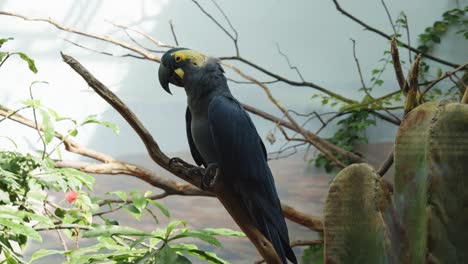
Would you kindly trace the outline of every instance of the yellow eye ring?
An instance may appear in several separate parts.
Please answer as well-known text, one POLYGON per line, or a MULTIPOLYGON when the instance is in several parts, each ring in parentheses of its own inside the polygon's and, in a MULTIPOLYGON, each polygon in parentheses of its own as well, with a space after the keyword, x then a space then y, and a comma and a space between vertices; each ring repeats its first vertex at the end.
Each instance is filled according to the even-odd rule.
POLYGON ((181 61, 181 57, 179 56, 175 56, 175 60, 176 62, 180 62, 181 61))

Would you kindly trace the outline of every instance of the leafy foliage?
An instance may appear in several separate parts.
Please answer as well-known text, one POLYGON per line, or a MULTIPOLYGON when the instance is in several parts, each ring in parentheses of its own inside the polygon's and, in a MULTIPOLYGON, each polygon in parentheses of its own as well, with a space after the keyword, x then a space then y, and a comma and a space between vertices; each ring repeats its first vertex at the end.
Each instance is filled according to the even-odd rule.
MULTIPOLYGON (((18 55, 21 59, 27 63, 29 68, 33 73, 37 73, 38 71, 35 64, 34 60, 32 59, 24 53, 22 52, 4 52, 0 51, 0 68, 11 56, 16 55, 18 55)), ((3 45, 3 44, 11 40, 13 40, 14 39, 9 37, 7 38, 0 38, 0 49, 3 45)))
POLYGON ((309 263, 318 264, 323 264, 324 262, 324 249, 323 244, 319 244, 321 245, 311 245, 304 249, 303 256, 302 254, 301 260, 301 264, 311 264, 309 263))
MULTIPOLYGON (((376 125, 375 119, 369 116, 369 111, 359 110, 357 111, 352 111, 346 118, 342 119, 337 123, 339 127, 338 129, 332 137, 328 139, 330 142, 344 149, 349 151, 353 151, 356 144, 362 142, 367 143, 367 137, 365 136, 365 132, 368 126, 372 125, 376 125)), ((314 161, 316 167, 322 167, 328 172, 332 171, 335 166, 335 164, 327 158, 324 154, 321 153, 317 155, 314 161)), ((337 158, 341 161, 347 164, 351 162, 341 155, 337 155, 337 158)))
MULTIPOLYGON (((365 133, 367 127, 376 124, 374 119, 369 118, 369 111, 384 111, 401 109, 401 106, 395 106, 395 102, 401 102, 401 93, 390 94, 387 96, 375 98, 370 95, 375 89, 384 86, 384 81, 381 77, 383 73, 387 70, 387 66, 392 63, 390 51, 385 50, 382 57, 379 61, 379 66, 371 70, 370 87, 361 87, 357 90, 361 92, 362 99, 358 103, 350 104, 343 103, 332 97, 315 94, 312 98, 320 97, 322 106, 339 107, 339 115, 345 114, 345 118, 338 122, 338 129, 332 137, 328 140, 338 146, 349 151, 354 151, 355 143, 368 142, 365 133)), ((442 19, 436 21, 430 26, 425 29, 423 33, 419 34, 419 44, 418 49, 425 53, 430 53, 436 45, 440 44, 444 36, 451 30, 455 30, 455 34, 460 35, 468 40, 468 21, 466 15, 468 6, 463 9, 457 8, 446 11, 442 15, 442 19)), ((464 86, 455 84, 451 86, 442 88, 435 87, 424 96, 425 101, 439 100, 458 100, 464 91, 464 86)), ((400 40, 403 36, 400 30, 409 30, 408 19, 402 11, 395 22, 395 33, 393 36, 400 40)), ((318 154, 313 161, 316 167, 323 167, 328 173, 336 167, 327 157, 322 154, 318 154)), ((425 60, 421 61, 420 79, 424 81, 431 67, 425 60)), ((350 161, 345 159, 340 154, 336 157, 345 164, 349 164, 350 161)), ((443 73, 442 69, 438 68, 436 77, 440 77, 443 73)), ((406 64, 405 60, 401 59, 401 64, 406 64)))

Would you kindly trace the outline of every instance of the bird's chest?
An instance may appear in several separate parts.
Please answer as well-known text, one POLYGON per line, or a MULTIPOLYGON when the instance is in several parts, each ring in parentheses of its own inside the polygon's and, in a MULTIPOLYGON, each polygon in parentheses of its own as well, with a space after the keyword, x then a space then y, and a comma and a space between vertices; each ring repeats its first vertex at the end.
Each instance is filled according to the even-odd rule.
POLYGON ((198 117, 194 116, 196 117, 192 117, 191 127, 192 137, 195 145, 205 161, 209 164, 210 163, 219 163, 217 159, 217 154, 214 142, 213 137, 207 117, 198 117))

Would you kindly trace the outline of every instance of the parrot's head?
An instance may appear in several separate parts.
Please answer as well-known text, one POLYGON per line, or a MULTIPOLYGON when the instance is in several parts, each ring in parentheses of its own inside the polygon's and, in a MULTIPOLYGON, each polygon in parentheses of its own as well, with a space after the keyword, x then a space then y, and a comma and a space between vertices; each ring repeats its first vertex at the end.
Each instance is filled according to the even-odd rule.
POLYGON ((199 72, 202 67, 204 67, 208 60, 208 57, 201 53, 190 49, 184 48, 174 48, 169 50, 162 56, 159 71, 158 73, 159 77, 159 81, 161 85, 164 90, 171 94, 169 87, 169 83, 181 87, 185 86, 184 80, 185 80, 192 75, 194 75, 199 72))

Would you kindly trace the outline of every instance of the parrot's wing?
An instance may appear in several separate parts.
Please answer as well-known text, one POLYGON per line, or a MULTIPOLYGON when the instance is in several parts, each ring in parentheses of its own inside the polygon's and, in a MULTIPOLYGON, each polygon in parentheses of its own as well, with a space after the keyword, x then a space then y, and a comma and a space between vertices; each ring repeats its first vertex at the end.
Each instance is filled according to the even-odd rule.
POLYGON ((220 166, 222 170, 224 185, 232 187, 240 203, 259 230, 271 241, 279 256, 285 261, 285 257, 294 262, 295 257, 289 245, 288 232, 275 186, 273 177, 267 162, 265 150, 263 143, 257 132, 253 123, 248 115, 238 102, 233 98, 225 96, 216 96, 211 100, 208 110, 208 116, 214 143, 220 159, 220 166))
POLYGON ((185 118, 186 122, 186 132, 190 149, 193 158, 197 165, 202 165, 207 166, 206 162, 204 161, 200 153, 196 147, 194 141, 192 137, 191 128, 191 119, 192 119, 190 110, 187 106, 185 118))

